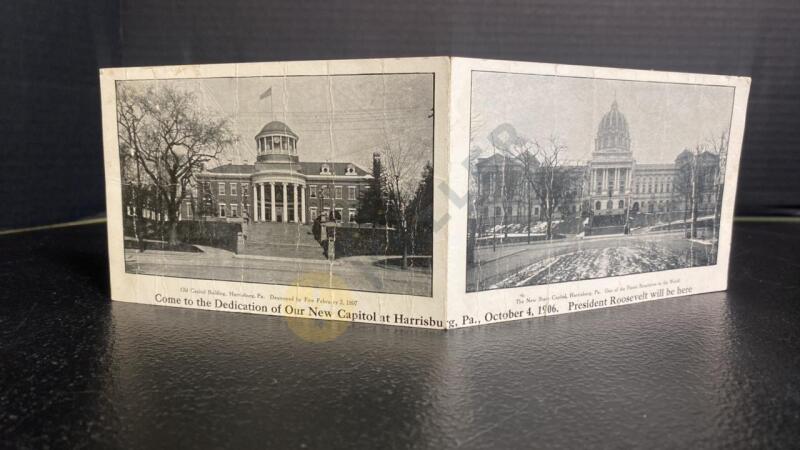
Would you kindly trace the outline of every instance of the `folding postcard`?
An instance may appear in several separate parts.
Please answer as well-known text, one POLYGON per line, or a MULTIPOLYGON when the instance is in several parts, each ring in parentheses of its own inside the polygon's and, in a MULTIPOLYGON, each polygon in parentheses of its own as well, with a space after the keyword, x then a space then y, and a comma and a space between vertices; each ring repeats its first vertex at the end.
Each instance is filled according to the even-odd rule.
MULTIPOLYGON (((316 319, 447 329, 621 305, 726 289, 734 199, 749 85, 748 78, 518 62, 438 57, 258 63, 102 69, 100 73, 103 114, 110 274, 112 299, 156 305, 316 319)), ((312 321, 289 321, 307 332, 312 321)))

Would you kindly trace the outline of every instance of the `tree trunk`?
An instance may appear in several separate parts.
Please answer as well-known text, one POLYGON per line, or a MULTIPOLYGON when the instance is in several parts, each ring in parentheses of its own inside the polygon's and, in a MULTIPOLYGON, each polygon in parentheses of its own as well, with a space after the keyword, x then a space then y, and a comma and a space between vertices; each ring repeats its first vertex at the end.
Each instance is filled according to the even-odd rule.
POLYGON ((177 229, 177 221, 172 221, 168 224, 169 230, 168 229, 169 238, 169 245, 172 247, 176 246, 179 243, 177 229))

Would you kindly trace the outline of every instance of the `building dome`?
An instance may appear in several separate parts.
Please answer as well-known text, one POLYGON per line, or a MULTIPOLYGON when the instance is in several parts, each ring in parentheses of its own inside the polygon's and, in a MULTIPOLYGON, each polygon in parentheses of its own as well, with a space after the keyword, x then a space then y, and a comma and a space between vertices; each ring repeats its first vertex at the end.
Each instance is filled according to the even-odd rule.
POLYGON ((274 135, 284 135, 291 136, 297 139, 298 137, 286 124, 280 121, 275 120, 268 123, 261 129, 257 136, 274 135))
POLYGON ((626 118, 619 110, 616 100, 611 104, 611 110, 604 115, 599 124, 596 142, 596 151, 619 151, 630 152, 630 137, 628 124, 626 118))
POLYGON ((280 121, 271 121, 265 125, 255 137, 257 148, 257 161, 264 162, 298 162, 297 149, 297 142, 299 138, 286 124, 280 121))

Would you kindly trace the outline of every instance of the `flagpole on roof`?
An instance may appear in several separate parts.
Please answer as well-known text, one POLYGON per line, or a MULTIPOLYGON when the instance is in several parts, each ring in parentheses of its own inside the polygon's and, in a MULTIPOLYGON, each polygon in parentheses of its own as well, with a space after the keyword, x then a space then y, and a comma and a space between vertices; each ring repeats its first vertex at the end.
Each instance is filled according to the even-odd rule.
POLYGON ((261 99, 265 99, 267 97, 271 98, 270 99, 270 113, 272 117, 272 120, 275 120, 274 108, 272 91, 272 87, 270 86, 267 90, 262 93, 259 98, 261 99))

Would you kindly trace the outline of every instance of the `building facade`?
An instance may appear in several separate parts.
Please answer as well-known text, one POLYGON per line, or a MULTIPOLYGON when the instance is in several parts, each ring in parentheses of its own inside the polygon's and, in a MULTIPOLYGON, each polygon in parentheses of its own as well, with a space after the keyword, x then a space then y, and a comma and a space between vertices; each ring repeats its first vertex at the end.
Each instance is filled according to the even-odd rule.
MULTIPOLYGON (((628 122, 615 100, 599 123, 590 160, 584 163, 565 164, 564 169, 573 174, 574 186, 569 200, 560 207, 559 217, 621 216, 632 215, 645 218, 644 222, 677 217, 693 203, 700 214, 712 212, 718 201, 722 181, 719 176, 719 155, 705 151, 698 155, 688 150, 679 152, 673 164, 641 164, 636 161, 628 122), (691 174, 694 166, 702 173, 698 176, 691 174), (697 200, 692 203, 689 198, 694 195, 697 200), (694 176, 694 186, 688 177, 694 176)), ((523 175, 526 163, 535 171, 538 165, 532 158, 513 157, 499 153, 478 159, 471 174, 474 178, 476 199, 472 204, 474 217, 478 220, 480 229, 499 224, 527 223, 528 207, 534 220, 541 218, 542 209, 537 198, 528 201, 530 190, 523 175)))
MULTIPOLYGON (((347 223, 355 222, 359 200, 369 186, 372 175, 352 162, 318 162, 300 161, 298 155, 298 136, 285 124, 279 121, 272 121, 263 127, 255 137, 257 156, 255 164, 225 164, 198 174, 189 198, 181 208, 181 219, 186 220, 203 220, 267 222, 312 223, 315 219, 328 220, 335 217, 337 221, 347 223)), ((373 158, 379 158, 380 154, 374 153, 373 158)))

